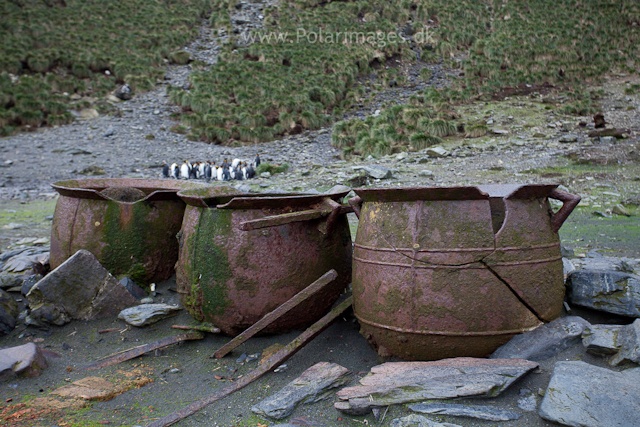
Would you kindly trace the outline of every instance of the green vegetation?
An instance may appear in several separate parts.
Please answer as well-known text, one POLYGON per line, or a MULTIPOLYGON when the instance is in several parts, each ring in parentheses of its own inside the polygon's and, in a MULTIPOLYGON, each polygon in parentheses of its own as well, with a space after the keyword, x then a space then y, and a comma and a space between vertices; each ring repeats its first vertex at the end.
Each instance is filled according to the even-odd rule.
POLYGON ((397 105, 387 109, 377 117, 371 116, 363 121, 357 119, 339 122, 334 125, 332 136, 332 145, 342 149, 343 157, 357 154, 364 155, 371 154, 381 156, 404 150, 410 145, 414 150, 419 150, 442 143, 441 137, 452 135, 456 134, 456 126, 453 122, 438 118, 431 119, 434 115, 433 111, 427 108, 422 108, 405 105, 397 105))
MULTIPOLYGON (((219 62, 208 71, 191 74, 192 89, 172 88, 169 98, 184 109, 183 122, 203 141, 230 144, 236 140, 250 142, 267 141, 286 133, 298 133, 306 129, 316 129, 331 122, 333 113, 350 107, 362 94, 353 86, 357 77, 370 73, 373 67, 394 56, 402 58, 415 58, 415 54, 394 33, 395 39, 389 40, 385 35, 397 32, 397 24, 407 22, 413 2, 396 3, 379 0, 320 3, 314 0, 292 2, 282 1, 279 6, 265 9, 265 27, 262 32, 251 34, 254 41, 249 47, 239 48, 237 36, 230 36, 230 42, 224 46, 219 62), (363 20, 363 16, 369 16, 370 20, 363 20)), ((215 27, 228 33, 230 29, 229 9, 235 7, 235 1, 213 0, 214 8, 210 21, 215 27)), ((391 81, 395 77, 390 73, 385 78, 391 81)))
POLYGON ((118 84, 127 83, 136 91, 150 90, 163 74, 161 67, 165 58, 184 60, 179 52, 171 53, 197 34, 199 21, 210 9, 209 0, 127 0, 116 2, 101 0, 89 2, 78 0, 43 1, 37 0, 0 0, 0 40, 0 136, 7 136, 22 128, 71 123, 75 117, 67 110, 85 108, 88 102, 79 100, 80 96, 104 96, 118 84))
MULTIPOLYGON (((376 72, 379 88, 406 84, 407 77, 396 64, 415 61, 417 55, 425 62, 445 61, 446 66, 463 71, 463 76, 444 89, 429 88, 411 97, 399 117, 382 113, 383 119, 359 125, 340 126, 332 139, 346 154, 380 154, 432 145, 440 138, 458 134, 446 113, 450 106, 493 95, 506 87, 520 88, 548 83, 567 91, 568 101, 561 108, 561 113, 586 115, 597 111, 597 96, 580 88, 600 81, 608 72, 637 73, 640 49, 640 5, 636 0, 559 2, 551 0, 474 1, 418 0, 362 0, 354 1, 284 0, 264 10, 264 28, 245 37, 232 32, 230 11, 237 7, 237 0, 165 0, 79 1, 0 0, 2 44, 0 48, 0 136, 9 135, 21 128, 69 123, 73 118, 69 108, 86 108, 88 103, 77 96, 102 96, 119 84, 126 82, 136 91, 150 90, 162 75, 162 63, 187 64, 193 58, 179 48, 197 34, 200 20, 207 17, 218 35, 229 35, 216 64, 206 71, 202 61, 193 61, 190 89, 171 87, 169 98, 182 108, 181 118, 190 139, 237 146, 241 142, 256 143, 325 126, 366 97, 363 89, 356 78, 376 72), (413 34, 413 44, 405 43, 399 34, 413 34)), ((467 136, 483 135, 483 124, 471 124, 467 136)), ((429 80, 432 70, 423 67, 419 78, 429 80)), ((629 85, 624 92, 637 93, 638 85, 629 85)))
POLYGON ((272 174, 272 175, 280 173, 286 173, 290 167, 289 164, 285 163, 281 165, 272 165, 268 163, 263 162, 257 167, 256 172, 258 175, 264 172, 268 172, 272 174))
MULTIPOLYGON (((547 83, 569 89, 565 96, 571 101, 561 107, 560 113, 586 115, 597 111, 596 103, 599 93, 578 90, 586 83, 597 83, 608 72, 637 73, 640 53, 640 4, 629 0, 614 2, 587 1, 579 2, 531 1, 517 0, 508 2, 490 1, 485 2, 432 0, 409 0, 414 30, 419 33, 426 27, 431 38, 422 53, 421 58, 428 62, 443 59, 449 67, 462 69, 464 77, 453 82, 451 86, 440 90, 430 87, 411 100, 408 105, 391 107, 406 110, 421 103, 433 110, 444 112, 449 106, 488 96, 508 87, 524 88, 547 83), (429 28, 428 19, 439 24, 434 28, 429 28), (464 59, 456 60, 460 54, 467 54, 464 59)), ((416 149, 434 144, 430 137, 442 137, 455 134, 452 124, 426 117, 418 120, 418 125, 403 120, 405 126, 396 127, 395 134, 387 124, 396 125, 392 120, 336 123, 332 137, 333 145, 343 148, 343 155, 360 154, 387 154, 408 143, 416 149)), ((467 131, 466 137, 478 137, 487 133, 486 124, 472 124, 467 131)), ((634 93, 638 88, 629 86, 625 93, 634 93)), ((423 79, 428 78, 428 71, 419 73, 423 79)))

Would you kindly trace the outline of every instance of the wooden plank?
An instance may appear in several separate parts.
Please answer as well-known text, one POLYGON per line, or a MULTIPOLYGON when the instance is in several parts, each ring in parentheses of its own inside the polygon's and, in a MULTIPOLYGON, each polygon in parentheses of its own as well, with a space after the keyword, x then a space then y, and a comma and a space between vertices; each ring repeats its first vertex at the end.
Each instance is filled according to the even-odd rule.
POLYGON ((84 370, 92 370, 114 365, 134 358, 151 351, 184 341, 203 339, 204 335, 199 332, 190 332, 188 333, 164 338, 157 341, 139 346, 108 356, 103 360, 94 363, 82 369, 84 370))
POLYGON ((180 410, 159 419, 147 425, 147 427, 165 427, 173 424, 197 412, 210 404, 223 398, 246 386, 263 375, 282 364, 314 338, 331 325, 332 322, 346 311, 352 304, 352 296, 348 298, 311 326, 295 339, 282 349, 276 353, 257 368, 235 382, 199 401, 193 403, 180 410))
POLYGON ((285 214, 270 216, 258 219, 247 221, 240 223, 239 229, 243 231, 247 231, 264 228, 278 226, 296 222, 306 221, 320 218, 329 215, 331 211, 314 210, 309 210, 289 213, 285 214))
POLYGON ((328 284, 337 278, 337 273, 333 268, 321 277, 280 306, 266 315, 260 320, 215 352, 211 357, 222 358, 234 349, 294 308, 324 288, 328 284))

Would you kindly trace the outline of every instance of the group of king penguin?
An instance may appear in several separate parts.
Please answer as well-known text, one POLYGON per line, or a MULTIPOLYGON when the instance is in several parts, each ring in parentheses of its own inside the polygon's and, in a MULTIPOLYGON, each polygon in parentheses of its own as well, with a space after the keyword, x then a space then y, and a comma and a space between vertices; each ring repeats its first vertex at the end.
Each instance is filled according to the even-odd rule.
POLYGON ((234 159, 230 162, 226 158, 219 166, 215 162, 207 161, 201 162, 199 161, 192 163, 186 160, 180 165, 176 163, 169 165, 163 163, 162 173, 165 178, 182 179, 203 179, 207 181, 220 181, 243 180, 255 178, 257 168, 261 162, 259 155, 256 156, 253 162, 244 161, 238 158, 234 159))

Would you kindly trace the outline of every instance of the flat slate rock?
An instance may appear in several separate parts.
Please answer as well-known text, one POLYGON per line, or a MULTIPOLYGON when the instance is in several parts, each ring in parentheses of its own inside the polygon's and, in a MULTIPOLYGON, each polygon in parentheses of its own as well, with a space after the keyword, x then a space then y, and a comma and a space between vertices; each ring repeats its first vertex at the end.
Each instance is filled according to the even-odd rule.
POLYGON ((640 368, 617 372, 604 368, 597 367, 580 361, 563 361, 556 364, 550 381, 539 409, 538 413, 542 418, 568 426, 583 427, 607 427, 640 426, 640 412, 638 404, 640 393, 640 368))
POLYGON ((632 274, 616 271, 583 270, 579 270, 570 274, 567 279, 568 301, 573 304, 614 314, 632 317, 640 317, 640 276, 632 274))
POLYGON ((123 310, 119 313, 118 318, 134 326, 138 326, 139 327, 148 325, 177 314, 181 309, 180 306, 164 304, 143 304, 138 306, 128 308, 123 310))
POLYGON ((443 157, 448 154, 448 151, 442 147, 438 146, 434 147, 427 148, 425 153, 431 157, 443 157))
POLYGON ((581 335, 585 329, 590 325, 589 322, 578 316, 566 316, 568 317, 559 318, 534 330, 517 335, 508 342, 496 350, 490 357, 490 359, 501 359, 518 358, 535 361, 541 361, 550 358, 576 343, 580 342, 581 335))
POLYGON ((473 418, 492 421, 503 421, 516 420, 521 418, 521 414, 511 411, 498 409, 490 406, 480 405, 467 405, 447 403, 421 403, 419 404, 409 405, 409 409, 416 412, 431 414, 457 416, 473 418))
POLYGON ((591 325, 586 328, 582 334, 582 343, 588 353, 604 356, 617 353, 621 347, 617 342, 617 337, 619 332, 625 326, 621 325, 591 325))
POLYGON ((486 359, 462 357, 429 362, 390 362, 372 367, 371 373, 360 380, 361 385, 344 388, 338 392, 339 401, 334 404, 335 408, 348 414, 357 415, 366 414, 376 407, 423 401, 427 399, 445 399, 474 396, 483 397, 495 397, 523 375, 539 365, 535 362, 519 359, 486 359))
POLYGON ((332 393, 332 389, 342 386, 349 381, 349 370, 335 363, 321 362, 305 370, 302 374, 287 385, 277 393, 263 400, 251 408, 254 413, 276 419, 282 419, 291 415, 296 407, 299 403, 313 403, 328 398, 332 393))
POLYGON ((412 414, 405 417, 399 418, 392 420, 390 427, 462 427, 458 425, 450 423, 442 423, 435 421, 429 419, 421 415, 412 414))
POLYGON ((610 363, 614 366, 624 362, 630 362, 640 364, 640 319, 636 319, 632 324, 622 327, 617 336, 615 341, 620 348, 619 352, 611 359, 610 363))
POLYGON ((41 371, 47 368, 48 364, 40 348, 35 343, 29 343, 24 345, 2 349, 0 351, 0 381, 4 381, 11 378, 16 375, 22 375, 30 377, 35 377, 40 375, 41 371))
POLYGON ((7 289, 19 286, 21 286, 23 280, 21 276, 13 274, 0 274, 0 289, 7 289))
POLYGON ((71 319, 82 320, 91 320, 102 318, 114 317, 123 309, 140 303, 127 291, 128 290, 103 267, 93 254, 86 250, 80 250, 32 287, 27 296, 30 307, 34 311, 42 305, 51 305, 58 309, 71 319))
POLYGON ((379 165, 369 165, 362 168, 370 177, 377 179, 387 179, 392 177, 391 171, 387 168, 383 166, 379 165))
POLYGON ((30 247, 21 250, 15 255, 7 259, 2 268, 3 271, 16 273, 31 269, 33 263, 40 263, 44 265, 49 262, 49 248, 38 248, 30 247))
POLYGON ((534 393, 527 389, 521 389, 519 393, 519 398, 517 402, 517 406, 524 411, 529 412, 534 412, 537 408, 537 401, 536 397, 534 393))

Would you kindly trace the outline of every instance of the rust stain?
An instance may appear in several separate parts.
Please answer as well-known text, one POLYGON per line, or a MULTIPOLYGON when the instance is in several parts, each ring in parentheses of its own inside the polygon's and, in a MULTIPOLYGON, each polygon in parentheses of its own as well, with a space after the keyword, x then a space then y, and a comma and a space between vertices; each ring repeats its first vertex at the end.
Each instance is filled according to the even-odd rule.
POLYGON ((349 203, 360 212, 360 222, 354 250, 353 288, 355 314, 361 322, 361 333, 379 350, 408 359, 430 360, 461 356, 484 357, 516 334, 536 327, 560 315, 564 291, 557 225, 570 213, 577 196, 556 193, 554 185, 506 185, 469 187, 428 187, 354 190, 358 196, 349 203), (565 203, 561 215, 550 213, 549 197, 561 199, 565 203))

